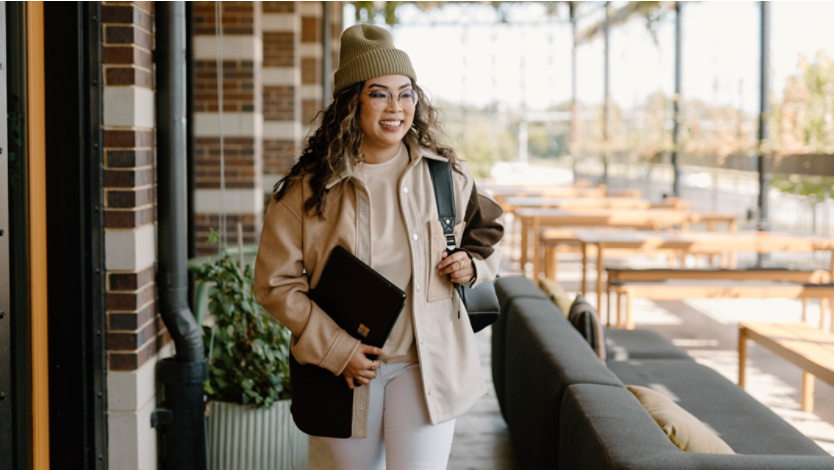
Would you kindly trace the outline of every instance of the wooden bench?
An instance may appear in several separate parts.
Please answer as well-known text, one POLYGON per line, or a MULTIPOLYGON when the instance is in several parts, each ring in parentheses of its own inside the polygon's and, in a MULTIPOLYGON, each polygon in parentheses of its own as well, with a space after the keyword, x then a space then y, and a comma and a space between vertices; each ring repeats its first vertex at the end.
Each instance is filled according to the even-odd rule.
POLYGON ((834 299, 834 284, 806 284, 790 282, 753 280, 717 280, 713 278, 700 280, 678 279, 659 281, 634 281, 630 282, 614 281, 609 283, 616 296, 616 306, 617 328, 623 327, 620 304, 621 295, 625 294, 625 329, 634 329, 632 310, 633 299, 637 297, 659 300, 682 300, 694 298, 759 298, 820 299, 821 307, 821 325, 824 318, 824 311, 822 307, 822 299, 834 299))
POLYGON ((740 323, 739 328, 738 353, 739 361, 738 383, 740 387, 745 388, 745 365, 747 357, 747 339, 752 340, 768 350, 803 369, 803 376, 801 392, 801 410, 812 413, 814 405, 814 377, 817 377, 834 387, 834 334, 815 329, 803 323, 740 323))
MULTIPOLYGON (((687 269, 655 268, 641 269, 618 265, 606 265, 605 270, 607 274, 606 293, 609 300, 607 314, 609 320, 611 316, 611 282, 615 281, 624 284, 631 282, 657 282, 671 279, 688 280, 773 281, 779 281, 806 284, 822 284, 831 282, 831 277, 828 272, 821 270, 802 270, 763 268, 754 268, 737 270, 733 269, 687 269)), ((807 316, 808 299, 804 297, 803 302, 802 320, 806 322, 807 316)))

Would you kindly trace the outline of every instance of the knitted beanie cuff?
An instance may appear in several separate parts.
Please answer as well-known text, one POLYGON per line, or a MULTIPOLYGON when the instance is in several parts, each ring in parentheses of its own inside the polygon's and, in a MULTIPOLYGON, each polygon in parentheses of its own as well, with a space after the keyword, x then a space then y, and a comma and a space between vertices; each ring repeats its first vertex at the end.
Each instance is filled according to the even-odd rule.
POLYGON ((352 85, 379 76, 395 74, 405 75, 416 82, 416 75, 407 54, 399 49, 375 49, 355 57, 339 66, 334 77, 334 97, 342 91, 352 85))

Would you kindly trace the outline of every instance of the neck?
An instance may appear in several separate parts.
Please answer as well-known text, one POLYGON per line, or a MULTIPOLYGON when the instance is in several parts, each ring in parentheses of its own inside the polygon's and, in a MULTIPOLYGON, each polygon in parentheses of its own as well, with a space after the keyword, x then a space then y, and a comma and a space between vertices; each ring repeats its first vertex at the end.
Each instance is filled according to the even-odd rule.
POLYGON ((380 146, 376 146, 363 142, 360 147, 361 150, 365 158, 365 163, 372 164, 378 164, 387 162, 396 157, 400 150, 402 144, 399 142, 394 145, 381 147, 380 146))

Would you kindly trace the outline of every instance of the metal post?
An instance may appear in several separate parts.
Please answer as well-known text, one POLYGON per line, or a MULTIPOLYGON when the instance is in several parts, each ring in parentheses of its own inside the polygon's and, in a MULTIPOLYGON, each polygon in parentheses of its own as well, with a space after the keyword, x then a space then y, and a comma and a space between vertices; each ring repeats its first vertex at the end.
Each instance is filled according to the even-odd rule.
POLYGON ((569 2, 569 9, 572 32, 571 65, 571 119, 570 128, 569 151, 572 158, 573 180, 577 180, 577 139, 577 122, 578 118, 577 113, 577 45, 576 14, 577 2, 569 2))
POLYGON ((770 28, 770 18, 771 14, 769 2, 760 1, 761 12, 760 47, 761 54, 760 67, 760 103, 758 139, 759 149, 758 162, 759 184, 758 207, 758 222, 757 227, 759 231, 769 231, 768 211, 769 207, 768 195, 771 184, 771 176, 767 167, 768 160, 763 147, 768 137, 767 130, 766 116, 770 108, 767 94, 769 89, 769 82, 768 71, 770 67, 770 52, 769 48, 770 28))
POLYGON ((603 148, 602 152, 603 170, 602 180, 603 184, 609 184, 608 167, 609 162, 608 145, 608 133, 609 103, 610 99, 609 94, 609 62, 610 58, 609 49, 609 38, 610 34, 609 21, 609 2, 605 2, 605 9, 604 32, 604 92, 602 142, 603 148))
POLYGON ((673 148, 671 154, 671 162, 673 169, 673 183, 672 192, 674 197, 680 197, 680 179, 679 144, 680 112, 682 96, 681 95, 681 79, 682 61, 681 52, 682 20, 681 16, 682 4, 678 0, 675 4, 676 19, 675 56, 675 88, 673 104, 673 148))

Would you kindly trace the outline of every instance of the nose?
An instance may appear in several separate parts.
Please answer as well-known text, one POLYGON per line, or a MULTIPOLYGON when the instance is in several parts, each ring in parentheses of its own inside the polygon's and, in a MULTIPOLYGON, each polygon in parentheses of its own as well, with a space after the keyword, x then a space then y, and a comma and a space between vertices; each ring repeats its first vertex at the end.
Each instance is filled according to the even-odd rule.
POLYGON ((393 95, 392 93, 388 108, 387 109, 388 111, 396 113, 404 109, 400 103, 399 100, 399 95, 393 95))

